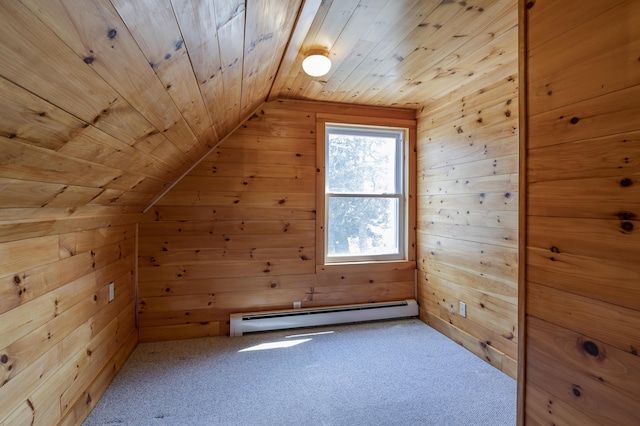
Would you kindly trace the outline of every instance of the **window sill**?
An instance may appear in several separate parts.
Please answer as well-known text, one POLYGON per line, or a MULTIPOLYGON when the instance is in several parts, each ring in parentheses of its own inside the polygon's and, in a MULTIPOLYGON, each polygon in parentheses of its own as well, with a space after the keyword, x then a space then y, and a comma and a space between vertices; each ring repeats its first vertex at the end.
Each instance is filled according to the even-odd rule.
POLYGON ((398 270, 416 269, 416 261, 400 260, 391 260, 389 261, 372 261, 356 262, 334 263, 320 265, 316 265, 316 274, 329 273, 354 272, 370 272, 398 270))

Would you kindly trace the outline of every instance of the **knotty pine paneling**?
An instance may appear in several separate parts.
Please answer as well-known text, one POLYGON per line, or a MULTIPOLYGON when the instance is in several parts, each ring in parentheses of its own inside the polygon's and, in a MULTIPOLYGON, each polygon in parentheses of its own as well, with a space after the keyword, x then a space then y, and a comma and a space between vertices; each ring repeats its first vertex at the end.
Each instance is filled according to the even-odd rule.
POLYGON ((138 334, 135 321, 135 293, 134 278, 136 258, 136 222, 141 215, 124 215, 119 217, 105 216, 91 218, 17 222, 0 226, 0 424, 79 424, 88 414, 138 342, 138 334), (115 299, 108 302, 108 285, 114 283, 115 299))
POLYGON ((290 101, 269 102, 199 164, 148 212, 139 226, 139 312, 141 340, 148 341, 208 336, 229 333, 229 313, 291 308, 294 301, 301 301, 303 307, 321 306, 405 299, 415 297, 415 268, 414 263, 374 265, 347 265, 329 270, 316 266, 316 113, 356 116, 374 123, 380 118, 413 120, 414 111, 393 110, 290 101))
POLYGON ((391 2, 375 0, 346 1, 328 0, 321 3, 306 35, 295 39, 295 45, 301 47, 295 58, 286 62, 288 66, 279 71, 270 98, 302 99, 357 104, 416 108, 432 104, 433 100, 450 95, 462 86, 471 84, 477 87, 489 86, 495 79, 504 78, 513 73, 513 69, 505 65, 517 59, 517 43, 505 42, 517 38, 516 0, 440 1, 399 0, 391 2), (307 51, 320 47, 326 48, 332 63, 331 70, 322 78, 313 78, 302 72, 301 63, 307 51))
POLYGON ((637 354, 640 343, 640 270, 637 263, 640 258, 638 184, 640 154, 638 100, 640 73, 638 54, 640 3, 632 1, 593 2, 539 0, 528 3, 525 16, 527 20, 527 114, 526 229, 527 256, 525 284, 527 313, 525 359, 524 417, 540 424, 603 424, 634 425, 640 423, 640 359, 637 354))
POLYGON ((22 219, 47 220, 70 216, 116 214, 142 211, 256 109, 267 97, 302 4, 300 0, 284 2, 279 0, 179 1, 53 0, 45 4, 30 0, 0 3, 0 156, 0 220, 22 219))
MULTIPOLYGON (((417 186, 418 296, 421 319, 505 373, 515 378, 518 341, 517 275, 518 271, 518 82, 516 56, 504 55, 503 72, 493 74, 493 79, 481 78, 480 84, 470 83, 432 100, 422 99, 424 106, 418 113, 417 170, 417 186), (466 318, 459 316, 459 304, 462 300, 467 306, 466 318)), ((512 6, 500 20, 504 27, 512 29, 492 42, 493 49, 508 52, 517 51, 515 24, 518 18, 512 6)))

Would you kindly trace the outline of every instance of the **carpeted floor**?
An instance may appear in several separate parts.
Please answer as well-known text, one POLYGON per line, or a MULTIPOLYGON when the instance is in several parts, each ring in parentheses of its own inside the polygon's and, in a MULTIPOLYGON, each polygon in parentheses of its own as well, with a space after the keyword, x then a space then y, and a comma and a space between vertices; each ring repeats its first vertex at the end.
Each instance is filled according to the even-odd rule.
POLYGON ((418 320, 401 320, 252 334, 241 337, 223 337, 140 344, 83 425, 357 425, 514 425, 516 417, 516 382, 418 320))

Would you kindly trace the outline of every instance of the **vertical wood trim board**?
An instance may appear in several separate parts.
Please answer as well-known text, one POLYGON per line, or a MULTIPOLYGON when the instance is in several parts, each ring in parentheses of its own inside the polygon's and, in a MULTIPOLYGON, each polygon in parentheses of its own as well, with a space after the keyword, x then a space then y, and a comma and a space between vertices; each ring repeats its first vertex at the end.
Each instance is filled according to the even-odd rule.
POLYGON ((526 170, 526 282, 519 288, 526 296, 525 372, 523 379, 523 416, 533 424, 602 424, 635 425, 640 423, 640 356, 640 235, 638 183, 640 172, 640 114, 638 99, 640 76, 638 41, 640 37, 640 3, 636 1, 595 2, 537 0, 526 3, 526 54, 527 132, 525 142, 526 170))
MULTIPOLYGON (((518 217, 519 189, 518 130, 519 124, 518 61, 514 55, 503 64, 511 71, 507 79, 497 76, 492 80, 483 79, 480 85, 474 83, 460 88, 441 99, 422 100, 428 107, 418 111, 417 166, 417 234, 418 297, 421 319, 513 378, 517 377, 518 317, 518 217), (460 302, 466 303, 466 318, 460 315, 460 302)), ((502 38, 502 49, 515 50, 518 44, 517 32, 513 31, 511 36, 502 38)), ((511 20, 517 23, 517 15, 514 7, 511 20)))
MULTIPOLYGON (((520 84, 518 93, 519 99, 518 105, 519 109, 519 143, 518 156, 519 162, 518 241, 518 357, 517 383, 518 387, 517 410, 517 424, 521 426, 525 424, 525 413, 524 402, 526 398, 526 323, 526 286, 525 282, 526 276, 525 272, 526 258, 526 189, 527 169, 526 164, 527 118, 527 84, 520 84)), ((519 46, 518 53, 518 71, 520 82, 527 81, 527 34, 526 5, 525 1, 521 0, 518 3, 519 46)))
POLYGON ((265 104, 152 207, 139 225, 139 313, 141 341, 163 340, 229 334, 229 313, 290 308, 297 300, 305 307, 398 300, 413 297, 415 263, 368 265, 344 265, 330 271, 316 265, 318 255, 316 246, 317 218, 316 192, 319 163, 316 154, 317 113, 330 114, 337 117, 347 114, 372 124, 387 120, 415 123, 414 111, 290 101, 278 101, 265 104))

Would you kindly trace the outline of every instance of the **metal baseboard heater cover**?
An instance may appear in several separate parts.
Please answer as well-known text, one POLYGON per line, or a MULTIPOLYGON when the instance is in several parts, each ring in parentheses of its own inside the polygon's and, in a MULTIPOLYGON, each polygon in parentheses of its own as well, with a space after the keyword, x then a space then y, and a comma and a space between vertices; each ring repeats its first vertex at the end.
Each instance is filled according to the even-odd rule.
POLYGON ((334 306, 330 307, 269 311, 249 313, 236 313, 230 315, 230 336, 241 336, 246 333, 275 330, 358 322, 386 319, 412 317, 418 316, 419 312, 417 302, 412 299, 403 301, 334 306))

